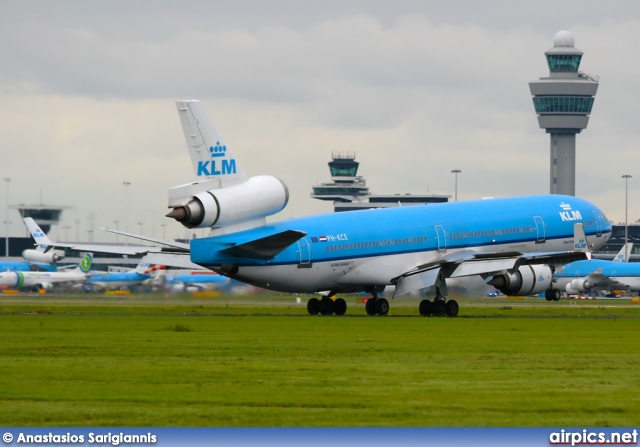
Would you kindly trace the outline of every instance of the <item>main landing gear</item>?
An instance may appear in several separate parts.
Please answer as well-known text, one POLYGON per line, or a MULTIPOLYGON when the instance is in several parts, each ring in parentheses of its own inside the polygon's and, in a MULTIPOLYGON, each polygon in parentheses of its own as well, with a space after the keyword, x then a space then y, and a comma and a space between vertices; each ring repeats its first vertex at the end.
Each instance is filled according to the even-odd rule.
POLYGON ((375 315, 379 315, 383 316, 388 314, 389 309, 389 305, 388 301, 384 298, 378 298, 377 296, 373 296, 367 300, 365 304, 365 309, 368 315, 372 316, 375 315))
POLYGON ((320 314, 324 316, 335 314, 336 315, 344 315, 347 309, 347 305, 345 300, 341 298, 338 298, 334 301, 330 296, 325 296, 320 299, 314 298, 309 299, 307 306, 308 315, 316 315, 320 314))
POLYGON ((562 295, 560 290, 556 288, 549 288, 545 293, 545 297, 547 301, 559 301, 562 295))
POLYGON ((458 315, 459 308, 458 303, 454 300, 445 301, 443 297, 437 298, 432 302, 428 299, 422 300, 419 306, 420 315, 425 316, 444 317, 442 316, 453 317, 458 315))

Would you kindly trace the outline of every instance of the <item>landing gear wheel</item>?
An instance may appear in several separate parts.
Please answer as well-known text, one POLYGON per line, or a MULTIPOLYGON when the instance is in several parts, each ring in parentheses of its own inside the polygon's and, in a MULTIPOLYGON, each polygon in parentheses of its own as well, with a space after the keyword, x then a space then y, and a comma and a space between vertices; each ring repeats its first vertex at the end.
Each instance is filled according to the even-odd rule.
POLYGON ((347 305, 344 299, 340 298, 339 298, 334 301, 334 313, 337 315, 343 315, 345 314, 347 309, 347 305))
POLYGON ((446 302, 446 315, 449 317, 456 317, 458 314, 459 308, 458 303, 454 300, 450 300, 446 302))
POLYGON ((559 289, 553 288, 549 288, 545 293, 545 299, 548 301, 559 301, 561 297, 561 293, 559 289))
POLYGON ((430 300, 426 299, 425 299, 420 302, 419 309, 419 311, 421 316, 431 316, 432 309, 432 304, 430 300))
POLYGON ((330 298, 323 298, 320 302, 320 313, 325 316, 333 314, 334 310, 334 303, 332 299, 330 298))
POLYGON ((320 311, 320 302, 321 301, 316 298, 310 298, 307 304, 307 310, 310 316, 311 315, 317 315, 320 311))
POLYGON ((377 298, 373 297, 372 297, 367 300, 365 307, 367 314, 371 316, 376 315, 377 311, 377 298))
POLYGON ((445 301, 440 299, 441 300, 434 300, 434 301, 431 307, 433 316, 438 317, 442 317, 446 315, 446 306, 445 301))
POLYGON ((388 301, 384 298, 381 298, 377 300, 376 306, 376 310, 378 314, 383 316, 388 314, 389 309, 389 305, 388 301))

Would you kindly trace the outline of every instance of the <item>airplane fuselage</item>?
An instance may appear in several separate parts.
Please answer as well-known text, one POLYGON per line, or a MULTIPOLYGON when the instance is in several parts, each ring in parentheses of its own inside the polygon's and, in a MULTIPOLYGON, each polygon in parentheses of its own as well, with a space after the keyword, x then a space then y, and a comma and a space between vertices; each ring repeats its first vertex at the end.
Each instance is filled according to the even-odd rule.
POLYGON ((610 237, 612 227, 599 208, 586 201, 572 196, 540 195, 531 196, 357 211, 312 216, 287 220, 243 232, 192 240, 191 245, 191 261, 221 273, 232 272, 231 277, 263 288, 287 292, 309 293, 329 290, 358 291, 365 287, 391 285, 400 276, 411 270, 457 252, 470 251, 477 253, 541 253, 574 250, 574 223, 583 223, 588 245, 595 249, 601 247, 610 237), (221 253, 222 249, 282 232, 287 230, 303 231, 306 235, 271 259, 264 260, 221 253))

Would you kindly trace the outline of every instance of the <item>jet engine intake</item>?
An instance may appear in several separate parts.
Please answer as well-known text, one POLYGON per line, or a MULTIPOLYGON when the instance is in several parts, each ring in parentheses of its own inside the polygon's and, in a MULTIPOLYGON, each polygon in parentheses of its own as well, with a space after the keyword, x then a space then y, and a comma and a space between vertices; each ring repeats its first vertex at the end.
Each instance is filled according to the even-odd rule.
POLYGON ((173 210, 165 216, 175 219, 187 228, 196 228, 219 227, 242 222, 272 215, 282 210, 287 205, 289 197, 288 189, 283 181, 271 176, 255 176, 240 184, 227 187, 207 190, 197 193, 186 199, 184 204, 173 206, 173 210))

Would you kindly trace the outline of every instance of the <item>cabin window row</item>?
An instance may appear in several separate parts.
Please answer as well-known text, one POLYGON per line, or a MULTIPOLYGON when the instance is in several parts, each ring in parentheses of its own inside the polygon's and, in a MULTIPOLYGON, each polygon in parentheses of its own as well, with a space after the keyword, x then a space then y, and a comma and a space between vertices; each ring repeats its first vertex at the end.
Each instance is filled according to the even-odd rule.
POLYGON ((377 247, 382 247, 427 242, 427 236, 414 237, 372 241, 345 244, 331 245, 327 245, 326 251, 332 251, 377 247))
POLYGON ((526 227, 508 228, 488 230, 467 232, 452 233, 449 235, 451 240, 457 239, 461 239, 477 237, 496 236, 498 235, 515 234, 529 233, 534 231, 534 227, 530 226, 526 227))

